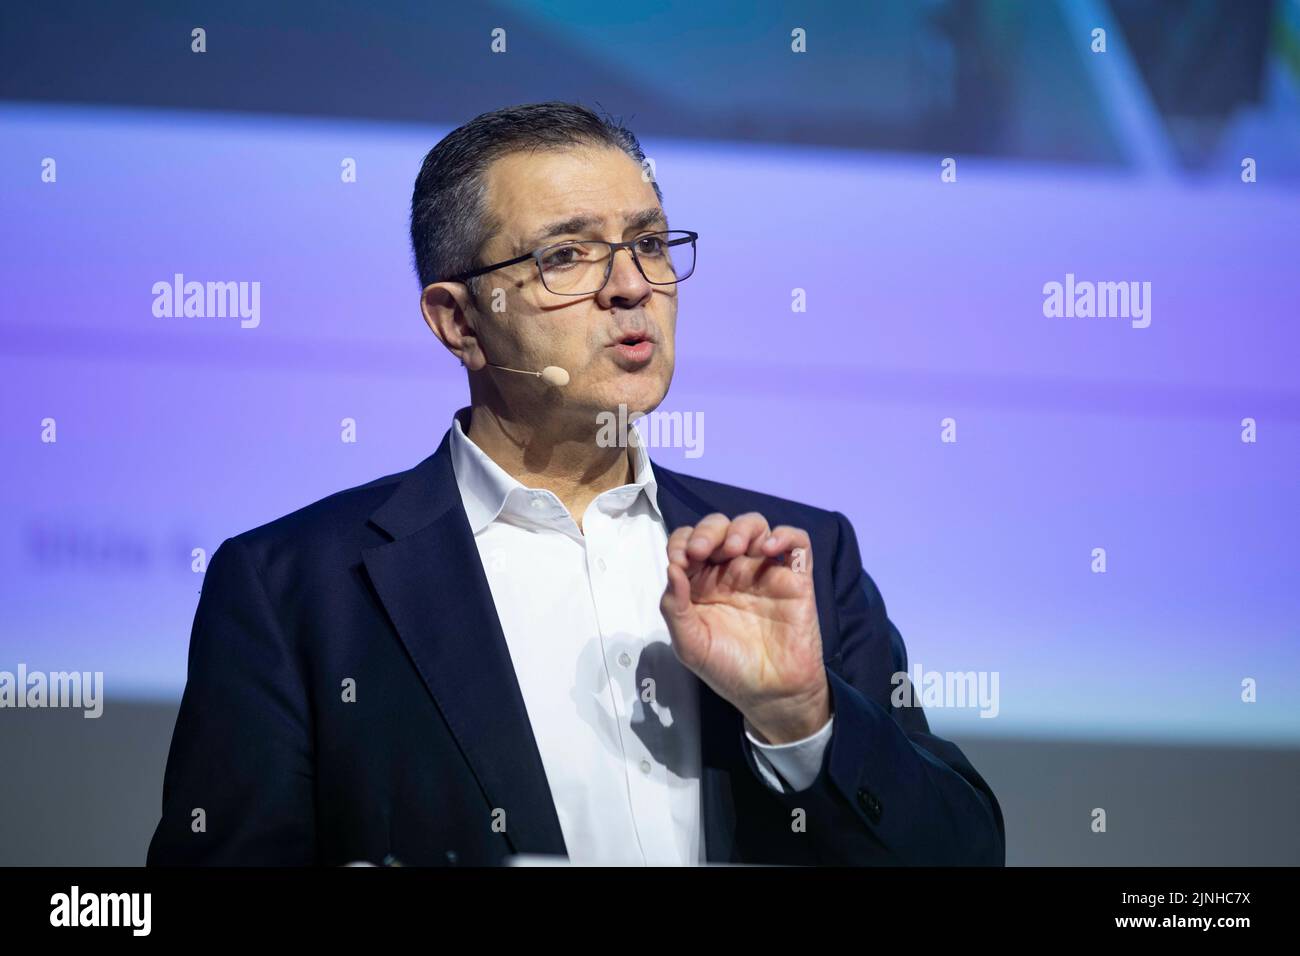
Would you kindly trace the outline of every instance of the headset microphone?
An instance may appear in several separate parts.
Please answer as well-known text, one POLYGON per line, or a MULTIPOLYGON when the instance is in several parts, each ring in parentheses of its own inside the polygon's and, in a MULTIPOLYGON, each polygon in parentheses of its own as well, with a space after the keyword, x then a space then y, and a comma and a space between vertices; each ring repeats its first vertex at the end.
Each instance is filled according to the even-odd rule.
MULTIPOLYGON (((568 385, 570 381, 570 374, 566 369, 556 366, 547 366, 540 371, 533 371, 516 369, 487 362, 487 366, 507 371, 535 376, 551 387, 559 388, 568 385)), ((463 359, 460 364, 464 365, 463 359)))
POLYGON ((538 377, 547 384, 553 387, 562 387, 567 385, 571 377, 566 369, 556 366, 548 366, 539 372, 514 369, 508 367, 487 363, 492 367, 521 374, 526 374, 538 377))

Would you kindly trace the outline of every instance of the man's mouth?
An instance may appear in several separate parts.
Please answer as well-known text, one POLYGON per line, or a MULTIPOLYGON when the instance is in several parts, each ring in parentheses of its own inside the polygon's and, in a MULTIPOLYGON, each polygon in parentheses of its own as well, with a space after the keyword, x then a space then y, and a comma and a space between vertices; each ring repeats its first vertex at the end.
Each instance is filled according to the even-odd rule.
POLYGON ((629 366, 641 365, 649 361, 653 355, 655 347, 654 342, 644 333, 639 332, 625 334, 611 346, 615 352, 624 360, 622 364, 629 366))

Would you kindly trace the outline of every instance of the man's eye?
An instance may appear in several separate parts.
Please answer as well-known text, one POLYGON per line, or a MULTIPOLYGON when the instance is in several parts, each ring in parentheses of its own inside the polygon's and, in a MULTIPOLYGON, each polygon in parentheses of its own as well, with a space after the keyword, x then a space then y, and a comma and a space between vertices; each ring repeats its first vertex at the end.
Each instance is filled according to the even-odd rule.
POLYGON ((585 258, 585 247, 577 245, 555 248, 543 256, 541 262, 544 269, 561 268, 575 263, 585 258))
POLYGON ((662 236, 647 236, 638 240, 638 252, 648 255, 658 255, 663 253, 665 247, 662 236))

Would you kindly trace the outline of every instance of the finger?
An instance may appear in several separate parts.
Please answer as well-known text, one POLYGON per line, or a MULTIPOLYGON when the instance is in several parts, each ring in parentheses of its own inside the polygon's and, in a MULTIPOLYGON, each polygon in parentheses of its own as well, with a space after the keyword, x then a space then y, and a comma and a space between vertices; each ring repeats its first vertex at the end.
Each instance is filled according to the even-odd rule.
POLYGON ((695 526, 694 531, 687 541, 687 556, 696 561, 707 561, 722 543, 731 521, 722 513, 713 513, 705 517, 695 526))
POLYGON ((690 562, 686 547, 688 541, 694 532, 694 526, 688 525, 675 529, 669 536, 666 547, 669 563, 685 569, 689 567, 690 562))
POLYGON ((786 565, 801 572, 812 573, 812 551, 810 537, 804 529, 786 525, 780 525, 773 529, 769 535, 762 542, 761 549, 764 556, 773 557, 782 556, 786 565), (796 551, 802 552, 796 555, 796 551))
POLYGON ((715 561, 727 561, 744 554, 750 554, 769 532, 767 520, 758 512, 749 512, 738 516, 731 522, 722 545, 714 553, 710 558, 715 561))
POLYGON ((707 653, 705 634, 699 626, 698 613, 690 599, 690 585, 685 571, 677 565, 670 565, 668 569, 668 580, 665 592, 660 602, 660 610, 668 628, 672 648, 678 659, 690 669, 694 669, 707 653))

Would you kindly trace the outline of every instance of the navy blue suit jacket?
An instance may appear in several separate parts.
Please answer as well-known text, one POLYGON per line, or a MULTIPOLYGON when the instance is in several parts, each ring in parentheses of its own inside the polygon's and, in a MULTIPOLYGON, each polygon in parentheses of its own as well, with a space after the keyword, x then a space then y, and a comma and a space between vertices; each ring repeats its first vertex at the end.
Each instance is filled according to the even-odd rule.
MULTIPOLYGON (((565 854, 564 838, 482 565, 463 509, 445 437, 437 451, 413 468, 336 494, 222 543, 209 563, 191 634, 188 675, 166 767, 162 815, 148 851, 148 864, 336 864, 394 856, 406 865, 493 865, 516 853, 565 854), (506 810, 504 832, 492 828, 494 807, 506 810), (356 701, 343 701, 343 681, 355 680, 356 701)), ((803 864, 1004 865, 1004 827, 997 799, 957 746, 931 734, 921 707, 891 707, 891 675, 907 668, 904 644, 862 562, 852 526, 839 514, 656 467, 659 504, 670 530, 713 513, 761 512, 770 523, 803 527, 811 535, 816 598, 835 722, 820 772, 810 789, 781 795, 762 782, 744 737, 742 715, 699 680, 704 841, 709 862, 803 864), (796 808, 804 810, 805 832, 791 826, 796 808)))

